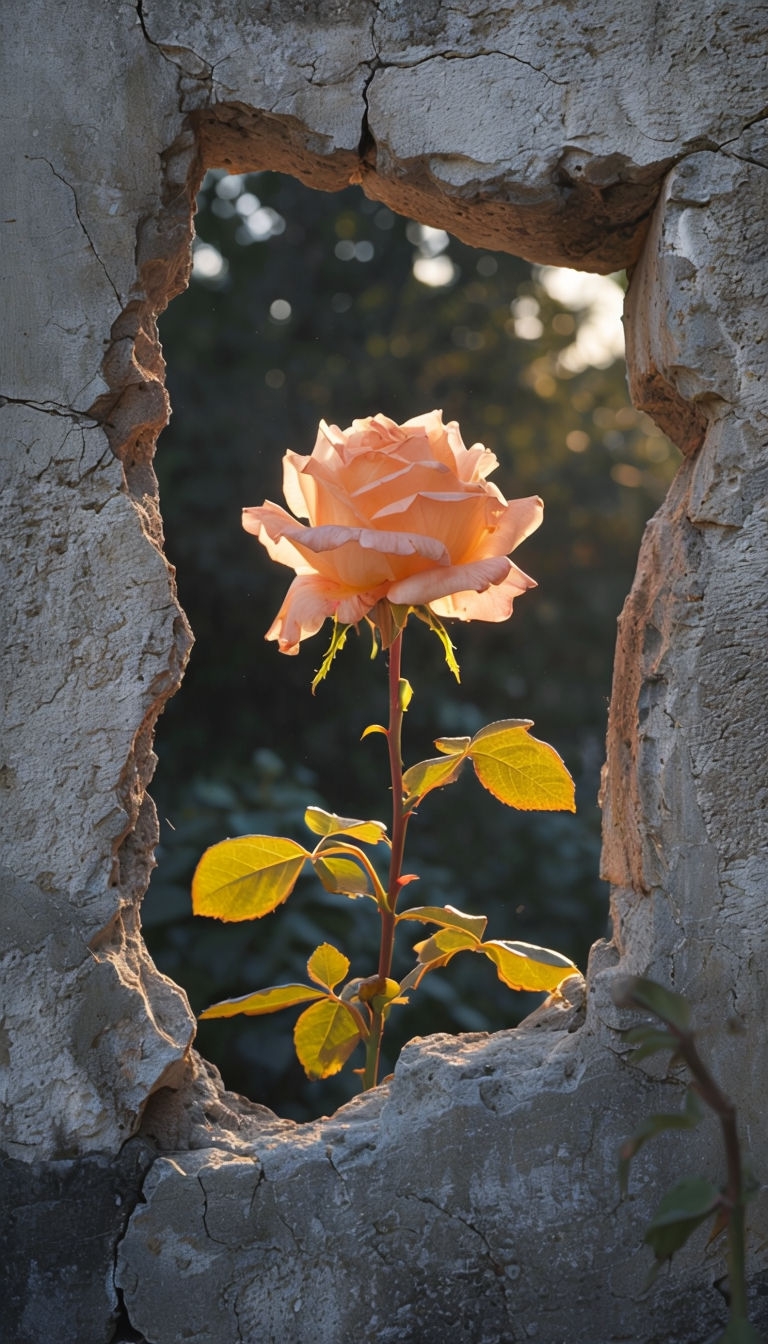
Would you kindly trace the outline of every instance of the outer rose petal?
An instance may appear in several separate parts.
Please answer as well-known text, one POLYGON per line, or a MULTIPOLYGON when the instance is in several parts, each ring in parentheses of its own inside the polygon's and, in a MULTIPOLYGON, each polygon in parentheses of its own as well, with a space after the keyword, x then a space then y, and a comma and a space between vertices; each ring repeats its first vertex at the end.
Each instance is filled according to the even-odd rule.
POLYGON ((304 570, 309 567, 348 591, 366 591, 385 582, 392 583, 414 571, 419 571, 437 565, 448 565, 450 558, 443 544, 433 538, 405 532, 386 532, 373 529, 334 527, 302 528, 296 523, 294 530, 287 532, 286 537, 305 558, 304 570))
MULTIPOLYGON (((407 605, 430 605, 437 611, 436 603, 438 599, 471 589, 476 593, 484 591, 491 585, 498 585, 504 582, 513 566, 508 557, 490 557, 467 564, 428 570, 412 576, 390 586, 387 596, 392 603, 407 605)), ((529 580, 524 587, 533 586, 533 581, 529 580)))
POLYGON ((538 496, 505 501, 502 516, 497 518, 493 532, 489 532, 478 547, 478 558, 494 555, 507 555, 540 526, 543 516, 543 502, 538 496))
POLYGON ((278 614, 264 638, 278 641, 280 651, 287 654, 297 654, 301 640, 317 633, 327 617, 336 616, 345 624, 357 624, 383 593, 350 594, 332 582, 317 575, 301 575, 292 581, 278 614))
POLYGON ((310 514, 301 484, 300 474, 306 464, 310 461, 309 457, 299 455, 289 450, 283 457, 283 493, 289 508, 297 518, 309 518, 310 514))
POLYGON ((494 622, 506 621, 512 614, 514 599, 530 588, 537 586, 535 581, 525 574, 510 560, 510 572, 501 584, 489 586, 485 591, 467 591, 457 592, 429 604, 437 616, 451 617, 466 621, 476 619, 494 622))
POLYGON ((242 509, 242 527, 248 532, 256 536, 265 548, 272 559, 294 569, 299 574, 312 572, 313 568, 291 542, 287 539, 285 534, 292 531, 298 534, 304 529, 298 521, 284 510, 270 501, 266 501, 264 505, 258 508, 253 507, 242 509))

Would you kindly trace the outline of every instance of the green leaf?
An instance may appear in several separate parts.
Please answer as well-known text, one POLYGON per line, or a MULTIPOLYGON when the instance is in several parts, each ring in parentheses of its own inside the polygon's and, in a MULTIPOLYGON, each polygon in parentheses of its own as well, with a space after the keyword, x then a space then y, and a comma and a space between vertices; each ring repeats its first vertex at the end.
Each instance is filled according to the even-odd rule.
POLYGON ((453 754, 423 761, 407 769, 403 776, 404 799, 403 806, 405 811, 411 810, 431 790, 445 786, 455 781, 465 758, 464 754, 460 755, 453 754))
POLYGON ((551 746, 529 736, 530 720, 504 720, 488 725, 475 735, 468 750, 478 778, 483 786, 503 803, 521 810, 563 810, 575 812, 575 785, 561 758, 551 746))
POLYGON ((316 674, 311 684, 312 695, 314 694, 318 685, 327 675, 337 652, 343 649, 348 631, 351 627, 350 625, 339 625, 335 617, 330 645, 316 674))
POLYGON ((443 646, 445 660, 449 669, 459 684, 461 679, 459 666, 455 657, 453 644, 443 623, 427 606, 413 607, 414 614, 427 625, 439 638, 443 646))
POLYGON ((268 836, 246 836, 220 842, 205 851, 194 874, 192 885, 192 905, 195 914, 214 917, 224 921, 239 921, 263 917, 288 898, 309 855, 302 846, 288 839, 268 836))
POLYGON ((405 678, 400 678, 398 690, 398 698, 399 708, 403 713, 407 712, 413 697, 413 689, 411 683, 405 678))
POLYGON ((735 1318, 730 1321, 724 1333, 720 1338, 719 1344, 765 1344, 764 1336, 760 1335, 745 1318, 735 1318))
POLYGON ((677 1051, 680 1044, 679 1038, 660 1028, 648 1025, 623 1031, 622 1035, 625 1042, 638 1047, 628 1057, 630 1063, 636 1064, 645 1058, 662 1051, 677 1051))
POLYGON ((368 874, 352 859, 336 856, 325 857, 317 854, 312 860, 313 867, 325 890, 333 894, 342 894, 352 899, 362 896, 369 896, 374 899, 368 874))
POLYGON ((260 1015, 274 1012, 284 1008, 327 997, 321 991, 302 984, 289 984, 282 986, 272 987, 217 1003, 199 1013, 199 1019, 228 1018, 239 1014, 260 1015))
POLYGON ((620 1007, 644 1009, 653 1013, 669 1025, 684 1033, 689 1028, 691 1014, 690 1005, 684 997, 650 979, 642 977, 628 977, 615 984, 613 991, 614 1002, 620 1007))
POLYGON ((713 1214, 721 1200, 720 1191, 707 1180, 697 1177, 684 1179, 663 1197, 645 1233, 644 1242, 651 1247, 657 1260, 670 1259, 685 1243, 694 1231, 713 1214))
POLYGON ((495 963, 499 979, 509 987, 516 990, 553 992, 568 976, 579 974, 578 969, 568 958, 552 950, 521 942, 491 940, 475 948, 495 963))
POLYGON ((312 806, 306 809, 304 817, 305 824, 313 833, 323 836, 345 835, 369 843, 376 844, 386 839, 386 824, 376 820, 361 820, 339 816, 316 806, 312 806))
POLYGON ((362 1037, 359 1021, 351 1009, 342 1001, 324 998, 322 1002, 315 1003, 299 1016, 294 1029, 294 1044, 299 1061, 310 1079, 320 1079, 329 1077, 339 1072, 362 1037))
POLYGON ((444 928, 459 928, 481 939, 487 925, 487 917, 466 914, 449 905, 445 907, 428 906, 416 907, 404 911, 397 916, 397 921, 406 920, 412 920, 427 923, 433 923, 444 928))
POLYGON ((646 1141, 667 1130, 674 1129, 681 1130, 694 1128, 702 1118, 702 1110, 694 1093, 689 1088, 687 1092, 683 1111, 675 1113, 658 1113, 650 1116, 640 1123, 629 1138, 622 1144, 619 1155, 619 1182, 622 1195, 627 1193, 629 1171, 631 1162, 646 1141))
POLYGON ((350 963, 346 956, 329 943, 323 943, 314 950, 307 963, 307 970, 310 977, 315 983, 331 990, 348 974, 350 963))

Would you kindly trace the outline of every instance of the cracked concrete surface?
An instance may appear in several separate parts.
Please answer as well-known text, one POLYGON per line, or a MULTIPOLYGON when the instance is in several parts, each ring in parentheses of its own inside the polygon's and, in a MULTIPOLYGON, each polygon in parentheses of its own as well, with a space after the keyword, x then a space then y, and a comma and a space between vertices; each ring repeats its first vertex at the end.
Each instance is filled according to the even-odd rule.
MULTIPOLYGON (((81 1341, 86 1297, 94 1341, 134 1325, 151 1344, 234 1341, 327 1344, 373 1334, 385 1344, 525 1340, 702 1342, 723 1318, 720 1248, 683 1255, 653 1301, 641 1301, 643 1220, 684 1159, 717 1167, 711 1131, 640 1162, 631 1201, 616 1205, 615 1149, 640 1114, 675 1103, 679 1082, 626 1066, 609 991, 617 970, 651 971, 689 994, 711 1036, 714 1065, 736 1098, 753 1153, 766 1152, 768 1050, 762 1028, 768 962, 762 877, 765 865, 766 364, 765 359, 768 68, 763 4, 642 3, 608 15, 589 4, 540 0, 528 5, 350 0, 192 5, 172 0, 73 7, 47 1, 2 16, 9 71, 2 230, 9 332, 0 381, 7 464, 2 501, 5 602, 0 1050, 0 1132, 16 1174, 28 1170, 29 1210, 44 1200, 49 1167, 76 1180, 95 1160, 109 1171, 127 1137, 142 1134, 141 1155, 120 1198, 137 1206, 111 1230, 119 1275, 86 1290, 37 1223, 28 1225, 42 1275, 34 1283, 16 1260, 17 1344, 81 1341), (193 1025, 184 994, 155 970, 140 939, 139 904, 151 867, 157 824, 149 797, 154 719, 179 683, 191 639, 165 559, 152 453, 169 411, 155 317, 188 279, 193 196, 205 166, 286 171, 325 191, 359 182, 367 195, 479 245, 603 271, 634 264, 626 317, 632 394, 673 436, 687 456, 667 501, 649 527, 620 628, 605 781, 605 873, 613 885, 614 944, 594 949, 586 1002, 552 1003, 515 1033, 413 1042, 391 1082, 327 1120, 300 1128, 227 1093, 190 1047, 193 1025), (744 1035, 723 1035, 725 1004, 744 1035)), ((766 1268, 766 1210, 753 1205, 754 1284, 766 1268)))

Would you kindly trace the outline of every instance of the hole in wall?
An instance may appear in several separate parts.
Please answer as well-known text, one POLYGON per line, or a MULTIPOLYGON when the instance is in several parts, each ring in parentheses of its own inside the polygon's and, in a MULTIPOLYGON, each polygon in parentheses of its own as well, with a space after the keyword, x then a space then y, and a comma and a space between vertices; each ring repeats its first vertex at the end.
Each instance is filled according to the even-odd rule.
MULTIPOLYGON (((345 814, 389 817, 386 777, 374 739, 359 743, 361 729, 384 716, 384 661, 370 665, 367 639, 351 640, 313 700, 308 686, 328 643, 326 628, 290 659, 262 641, 291 576, 239 529, 240 507, 281 498, 281 459, 286 448, 310 452, 320 416, 342 425, 380 410, 400 421, 436 406, 460 423, 467 444, 481 439, 501 460, 494 477, 507 497, 542 494, 545 524, 514 556, 540 587, 519 600, 509 623, 453 627, 464 681, 456 688, 429 633, 410 629, 404 671, 416 687, 404 749, 409 761, 431 754, 434 736, 470 732, 496 717, 528 717, 565 758, 578 783, 579 813, 523 816, 496 804, 469 778, 429 800, 411 833, 407 866, 422 875, 417 902, 448 902, 489 917, 489 935, 545 943, 585 964, 589 944, 604 933, 608 899, 598 878, 599 816, 595 798, 602 759, 616 617, 630 585, 643 523, 662 498, 679 456, 651 422, 629 406, 623 370, 602 305, 613 281, 530 266, 516 257, 477 250, 393 213, 355 188, 329 196, 272 172, 208 175, 200 195, 192 284, 160 321, 174 418, 160 440, 156 461, 170 557, 197 642, 183 685, 157 725, 158 770, 151 789, 161 818, 160 860, 142 911, 147 942, 160 968, 186 988, 195 1011, 218 999, 304 976, 306 957, 319 941, 337 942, 363 976, 373 969, 377 928, 363 904, 325 895, 310 875, 278 912, 255 924, 221 925, 189 914, 189 881, 202 849, 227 835, 260 832, 306 838, 301 816, 310 801, 345 814)), ((290 1013, 202 1025, 197 1045, 221 1068, 227 1085, 296 1119, 329 1112, 357 1089, 352 1076, 309 1085, 293 1056, 290 1013)), ((391 1032, 393 1058, 402 1039, 435 1030, 490 1030, 515 1024, 537 1001, 510 994, 487 967, 469 957, 430 977, 391 1032)))

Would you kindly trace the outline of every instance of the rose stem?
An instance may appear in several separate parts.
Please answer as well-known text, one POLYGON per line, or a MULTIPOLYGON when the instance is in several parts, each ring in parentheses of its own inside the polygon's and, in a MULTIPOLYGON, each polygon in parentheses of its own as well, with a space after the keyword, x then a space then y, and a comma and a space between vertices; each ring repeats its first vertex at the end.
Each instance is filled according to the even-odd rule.
MULTIPOLYGON (((400 692, 402 636, 402 629, 391 645, 389 651, 389 725, 387 733, 392 793, 392 842, 386 907, 380 909, 381 921, 381 934, 378 974, 383 980, 390 977, 393 957, 397 899, 399 895, 401 874, 408 817, 403 811, 403 777, 401 743, 403 712, 400 692)), ((376 1086, 384 1021, 382 1014, 373 1009, 370 1035, 367 1043, 363 1090, 376 1086)))

